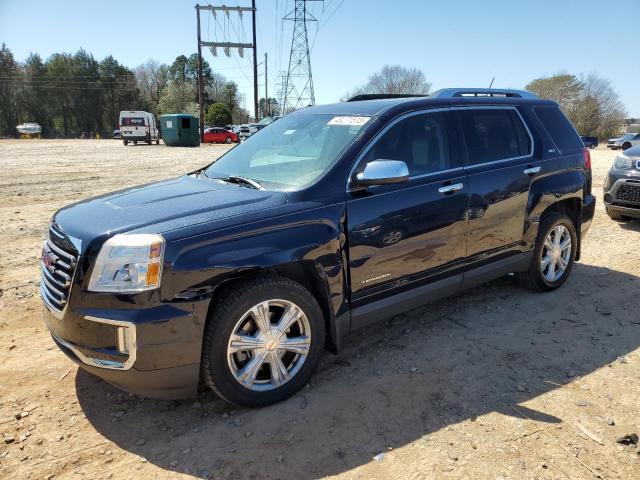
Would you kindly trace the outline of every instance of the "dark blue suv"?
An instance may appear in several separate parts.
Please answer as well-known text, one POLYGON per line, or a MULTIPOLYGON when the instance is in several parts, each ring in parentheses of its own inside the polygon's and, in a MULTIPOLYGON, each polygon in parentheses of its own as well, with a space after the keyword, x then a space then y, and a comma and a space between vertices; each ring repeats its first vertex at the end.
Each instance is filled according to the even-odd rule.
POLYGON ((524 91, 448 89, 423 98, 371 98, 303 109, 275 121, 206 167, 185 176, 104 195, 63 208, 54 215, 43 247, 41 294, 46 307, 46 322, 57 345, 79 366, 121 388, 145 396, 171 398, 195 395, 201 382, 232 403, 248 406, 268 405, 292 395, 309 380, 324 349, 338 351, 346 334, 378 320, 513 272, 538 291, 560 288, 569 275, 594 213, 589 152, 557 105, 524 91))

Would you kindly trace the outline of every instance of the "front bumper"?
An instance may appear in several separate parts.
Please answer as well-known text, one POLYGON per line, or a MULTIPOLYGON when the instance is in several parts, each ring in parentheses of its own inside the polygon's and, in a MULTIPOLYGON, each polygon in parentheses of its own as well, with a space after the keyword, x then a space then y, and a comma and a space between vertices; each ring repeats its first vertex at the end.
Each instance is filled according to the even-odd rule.
POLYGON ((610 169, 603 185, 604 203, 607 210, 636 218, 634 211, 640 211, 640 175, 640 171, 632 169, 620 171, 622 170, 610 169))
POLYGON ((204 326, 208 305, 208 299, 195 302, 159 305, 154 307, 129 309, 117 308, 112 309, 68 308, 63 315, 50 311, 45 301, 45 322, 57 346, 73 361, 85 370, 126 391, 147 397, 168 399, 192 397, 196 394, 199 381, 200 359, 204 326))

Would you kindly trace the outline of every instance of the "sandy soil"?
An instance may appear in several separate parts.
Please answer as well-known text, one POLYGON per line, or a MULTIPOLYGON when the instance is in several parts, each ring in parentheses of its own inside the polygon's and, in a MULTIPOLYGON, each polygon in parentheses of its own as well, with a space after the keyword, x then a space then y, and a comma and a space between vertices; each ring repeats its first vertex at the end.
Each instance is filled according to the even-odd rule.
MULTIPOLYGON (((0 141, 0 389, 0 478, 81 478, 267 478, 542 479, 631 479, 640 477, 640 449, 615 443, 618 436, 640 432, 640 248, 640 223, 619 224, 610 220, 599 203, 593 226, 583 247, 583 259, 564 288, 551 294, 538 294, 525 290, 509 277, 395 318, 348 339, 346 349, 338 357, 327 353, 311 384, 291 400, 260 410, 234 409, 207 392, 190 401, 175 402, 147 400, 125 394, 76 368, 54 345, 41 320, 37 260, 47 223, 55 209, 87 196, 187 172, 210 161, 226 149, 223 145, 186 149, 151 146, 125 147, 117 141, 0 141)), ((615 154, 602 150, 592 151, 597 196, 615 154)))

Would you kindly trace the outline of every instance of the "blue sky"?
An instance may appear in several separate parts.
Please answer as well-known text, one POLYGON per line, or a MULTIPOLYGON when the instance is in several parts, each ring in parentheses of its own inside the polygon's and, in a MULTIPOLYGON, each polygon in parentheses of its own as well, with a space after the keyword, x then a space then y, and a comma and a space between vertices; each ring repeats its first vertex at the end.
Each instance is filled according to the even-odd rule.
MULTIPOLYGON (((495 75, 494 87, 522 88, 530 79, 563 71, 577 74, 594 72, 611 81, 631 116, 640 117, 640 0, 581 1, 577 0, 446 1, 434 0, 327 0, 313 3, 312 11, 320 20, 316 25, 309 24, 310 44, 315 40, 311 56, 317 103, 331 103, 366 80, 369 74, 389 63, 420 68, 435 89, 451 86, 487 86, 495 75)), ((31 51, 46 57, 55 52, 74 52, 83 47, 99 59, 111 54, 130 68, 152 58, 170 64, 177 55, 196 52, 195 0, 111 0, 107 2, 91 2, 75 0, 0 0, 0 42, 5 42, 19 60, 24 60, 31 51)), ((266 50, 269 54, 269 91, 272 96, 276 89, 276 72, 287 69, 292 23, 278 20, 293 7, 293 0, 257 0, 258 52, 260 62, 266 50)), ((243 58, 205 54, 213 69, 238 82, 250 107, 252 95, 250 52, 243 58)), ((250 17, 245 16, 243 28, 236 24, 235 31, 220 16, 216 19, 203 15, 203 37, 218 41, 226 28, 232 37, 250 38, 250 17)), ((250 4, 248 0, 218 0, 215 4, 250 4)))

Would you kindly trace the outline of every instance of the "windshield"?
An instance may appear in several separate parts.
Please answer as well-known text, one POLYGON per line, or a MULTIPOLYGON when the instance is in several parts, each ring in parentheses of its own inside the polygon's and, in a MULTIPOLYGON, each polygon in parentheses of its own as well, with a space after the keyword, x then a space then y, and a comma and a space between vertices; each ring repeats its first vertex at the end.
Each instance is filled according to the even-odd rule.
POLYGON ((230 151, 207 168, 204 172, 208 177, 216 178, 243 177, 258 181, 266 190, 298 190, 316 181, 336 162, 342 152, 351 144, 370 118, 365 116, 339 116, 327 114, 312 114, 297 113, 282 118, 272 123, 230 151))

